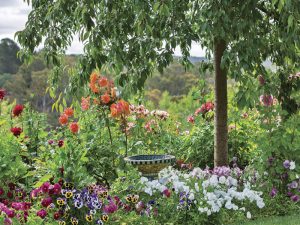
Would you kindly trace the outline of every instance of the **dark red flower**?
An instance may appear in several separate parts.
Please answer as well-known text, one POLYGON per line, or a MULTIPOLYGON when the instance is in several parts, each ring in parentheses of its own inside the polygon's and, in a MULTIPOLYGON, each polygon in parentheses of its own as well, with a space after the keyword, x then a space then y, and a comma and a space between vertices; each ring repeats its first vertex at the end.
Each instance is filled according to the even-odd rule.
POLYGON ((8 210, 7 209, 6 214, 9 218, 13 218, 15 215, 14 211, 12 210, 8 210))
POLYGON ((54 219, 57 220, 60 218, 60 213, 59 212, 55 212, 53 216, 54 219))
POLYGON ((29 210, 31 207, 31 202, 24 202, 23 206, 24 210, 29 210))
POLYGON ((163 193, 168 199, 171 195, 171 191, 169 189, 165 189, 163 192, 163 193))
POLYGON ((4 199, 3 198, 2 203, 7 206, 9 203, 10 202, 6 199, 4 199))
POLYGON ((6 95, 6 93, 5 89, 0 89, 0 100, 3 100, 6 95))
POLYGON ((48 207, 52 202, 52 198, 50 197, 46 198, 45 198, 41 201, 41 205, 44 207, 48 207))
POLYGON ((13 183, 8 183, 8 186, 11 191, 15 190, 15 184, 13 183))
POLYGON ((22 134, 22 128, 18 127, 13 127, 13 129, 12 127, 10 131, 14 134, 13 135, 17 137, 20 136, 21 132, 22 134))
POLYGON ((7 193, 7 197, 9 198, 13 198, 13 192, 9 191, 7 193))
POLYGON ((0 188, 0 196, 4 194, 4 189, 2 188, 0 188))
POLYGON ((59 140, 58 142, 58 146, 61 147, 64 145, 64 141, 63 140, 59 140))
POLYGON ((19 104, 18 104, 13 108, 12 113, 13 111, 13 116, 17 117, 23 112, 24 106, 19 104))

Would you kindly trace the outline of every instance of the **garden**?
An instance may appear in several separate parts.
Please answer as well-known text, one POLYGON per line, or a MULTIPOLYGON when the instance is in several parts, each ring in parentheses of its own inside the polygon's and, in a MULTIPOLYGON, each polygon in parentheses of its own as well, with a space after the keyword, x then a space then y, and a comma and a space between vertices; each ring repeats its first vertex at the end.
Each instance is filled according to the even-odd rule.
POLYGON ((18 224, 58 224, 62 225, 93 224, 193 224, 197 225, 278 224, 300 224, 300 54, 300 3, 286 0, 261 1, 246 0, 241 3, 237 1, 176 1, 114 1, 68 0, 47 1, 27 0, 32 7, 25 29, 15 34, 22 48, 18 51, 24 74, 33 66, 47 65, 47 85, 39 95, 37 90, 28 85, 29 98, 25 100, 15 96, 23 88, 0 87, 0 223, 5 225, 18 224), (78 56, 70 63, 64 52, 76 33, 84 45, 84 54, 78 56), (189 51, 195 41, 206 49, 206 60, 192 64, 189 51), (51 111, 38 110, 35 104, 40 99, 45 107, 45 96, 51 100, 51 111), (170 70, 170 77, 174 76, 183 67, 184 79, 179 81, 166 77, 166 71, 170 70), (161 83, 162 90, 185 91, 182 95, 172 95, 168 92, 158 93, 158 87, 161 83), (174 58, 174 52, 179 45, 182 57, 174 58), (37 46, 44 44, 43 50, 37 52, 37 46), (190 79, 190 87, 184 80, 190 79), (196 79, 191 79, 193 74, 197 74, 196 79), (269 61, 271 66, 264 66, 269 61))

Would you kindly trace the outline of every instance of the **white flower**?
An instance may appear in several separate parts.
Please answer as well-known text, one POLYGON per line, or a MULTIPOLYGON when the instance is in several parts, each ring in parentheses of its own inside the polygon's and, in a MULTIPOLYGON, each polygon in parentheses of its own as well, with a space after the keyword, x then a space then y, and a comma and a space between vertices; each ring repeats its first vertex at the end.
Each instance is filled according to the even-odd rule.
POLYGON ((207 215, 210 216, 211 214, 211 210, 207 210, 207 215))
POLYGON ((257 205, 260 209, 264 207, 265 205, 265 203, 261 200, 257 202, 257 205))
POLYGON ((227 201, 225 205, 225 208, 230 209, 232 209, 232 205, 231 201, 227 201))
POLYGON ((152 195, 152 189, 148 187, 143 191, 146 193, 150 195, 151 197, 152 195))
POLYGON ((189 197, 187 198, 192 201, 193 200, 195 199, 194 193, 190 193, 189 197))
POLYGON ((195 188, 196 192, 199 192, 199 187, 198 183, 195 183, 195 188))
POLYGON ((225 184, 226 180, 227 179, 223 176, 222 175, 219 179, 219 183, 224 184, 225 184))
POLYGON ((248 211, 246 215, 247 218, 250 219, 252 218, 250 217, 252 217, 250 212, 248 211))
POLYGON ((213 186, 217 186, 218 184, 218 179, 217 175, 212 175, 210 179, 209 180, 210 185, 213 186))
POLYGON ((296 167, 295 162, 294 161, 290 161, 290 170, 294 170, 296 167))
POLYGON ((144 177, 141 177, 141 183, 145 183, 148 182, 148 178, 144 177))

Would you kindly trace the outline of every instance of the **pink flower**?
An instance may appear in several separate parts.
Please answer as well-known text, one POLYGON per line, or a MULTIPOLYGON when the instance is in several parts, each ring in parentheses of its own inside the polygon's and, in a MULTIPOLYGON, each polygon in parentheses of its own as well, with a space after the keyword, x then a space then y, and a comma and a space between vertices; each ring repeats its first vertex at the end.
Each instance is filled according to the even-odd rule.
POLYGON ((12 210, 8 210, 7 209, 6 214, 9 218, 13 218, 15 216, 15 212, 12 210))
POLYGON ((85 111, 89 109, 90 105, 90 97, 84 98, 82 96, 81 103, 81 107, 83 111, 85 111))
POLYGON ((214 104, 211 102, 207 102, 203 104, 202 104, 200 108, 196 109, 195 114, 196 115, 201 114, 199 113, 206 114, 208 112, 213 110, 214 108, 214 104))
POLYGON ((39 193, 41 193, 41 189, 39 188, 32 190, 30 195, 32 199, 33 198, 34 199, 38 197, 39 193))
POLYGON ((109 204, 104 206, 103 211, 105 213, 109 213, 107 214, 114 213, 116 211, 117 211, 118 208, 116 204, 112 201, 111 200, 109 204))
POLYGON ((273 198, 276 196, 278 191, 277 190, 274 186, 270 192, 270 196, 273 198))
POLYGON ((47 211, 43 209, 42 209, 38 211, 36 215, 43 219, 47 216, 47 211))
POLYGON ((272 95, 261 95, 260 98, 260 103, 265 106, 268 107, 272 106, 274 102, 273 101, 274 99, 272 95))
POLYGON ((171 191, 169 189, 165 189, 163 192, 163 193, 168 199, 171 195, 171 191))
POLYGON ((61 190, 61 185, 59 183, 55 183, 53 187, 54 193, 54 194, 58 194, 56 195, 60 194, 61 190))
POLYGON ((46 198, 45 198, 41 201, 41 205, 44 207, 48 207, 52 202, 52 198, 50 197, 46 198))
POLYGON ((299 200, 299 196, 298 195, 294 195, 290 197, 293 202, 298 202, 299 200))
POLYGON ((195 122, 195 118, 191 115, 187 117, 187 122, 188 122, 192 124, 196 123, 195 122))
POLYGON ((43 186, 42 184, 41 189, 43 193, 47 193, 49 189, 50 185, 50 183, 49 182, 45 182, 44 184, 43 182, 43 186))
POLYGON ((4 225, 12 225, 12 220, 9 218, 5 218, 4 221, 4 225))

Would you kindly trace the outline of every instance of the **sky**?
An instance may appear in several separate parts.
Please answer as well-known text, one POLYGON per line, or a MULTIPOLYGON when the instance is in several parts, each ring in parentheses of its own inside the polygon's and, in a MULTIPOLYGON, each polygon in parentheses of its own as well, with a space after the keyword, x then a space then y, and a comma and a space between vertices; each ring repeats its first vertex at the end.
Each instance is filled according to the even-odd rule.
MULTIPOLYGON (((0 0, 0 39, 7 38, 13 39, 15 42, 14 36, 15 32, 24 29, 27 18, 31 8, 27 3, 22 0, 0 0)), ((67 54, 78 54, 83 53, 83 45, 79 42, 78 37, 73 37, 74 41, 67 51, 67 54)), ((192 43, 191 51, 190 52, 191 56, 205 56, 204 50, 200 46, 200 45, 196 43, 192 43)), ((175 50, 175 55, 181 55, 179 46, 175 50)))

